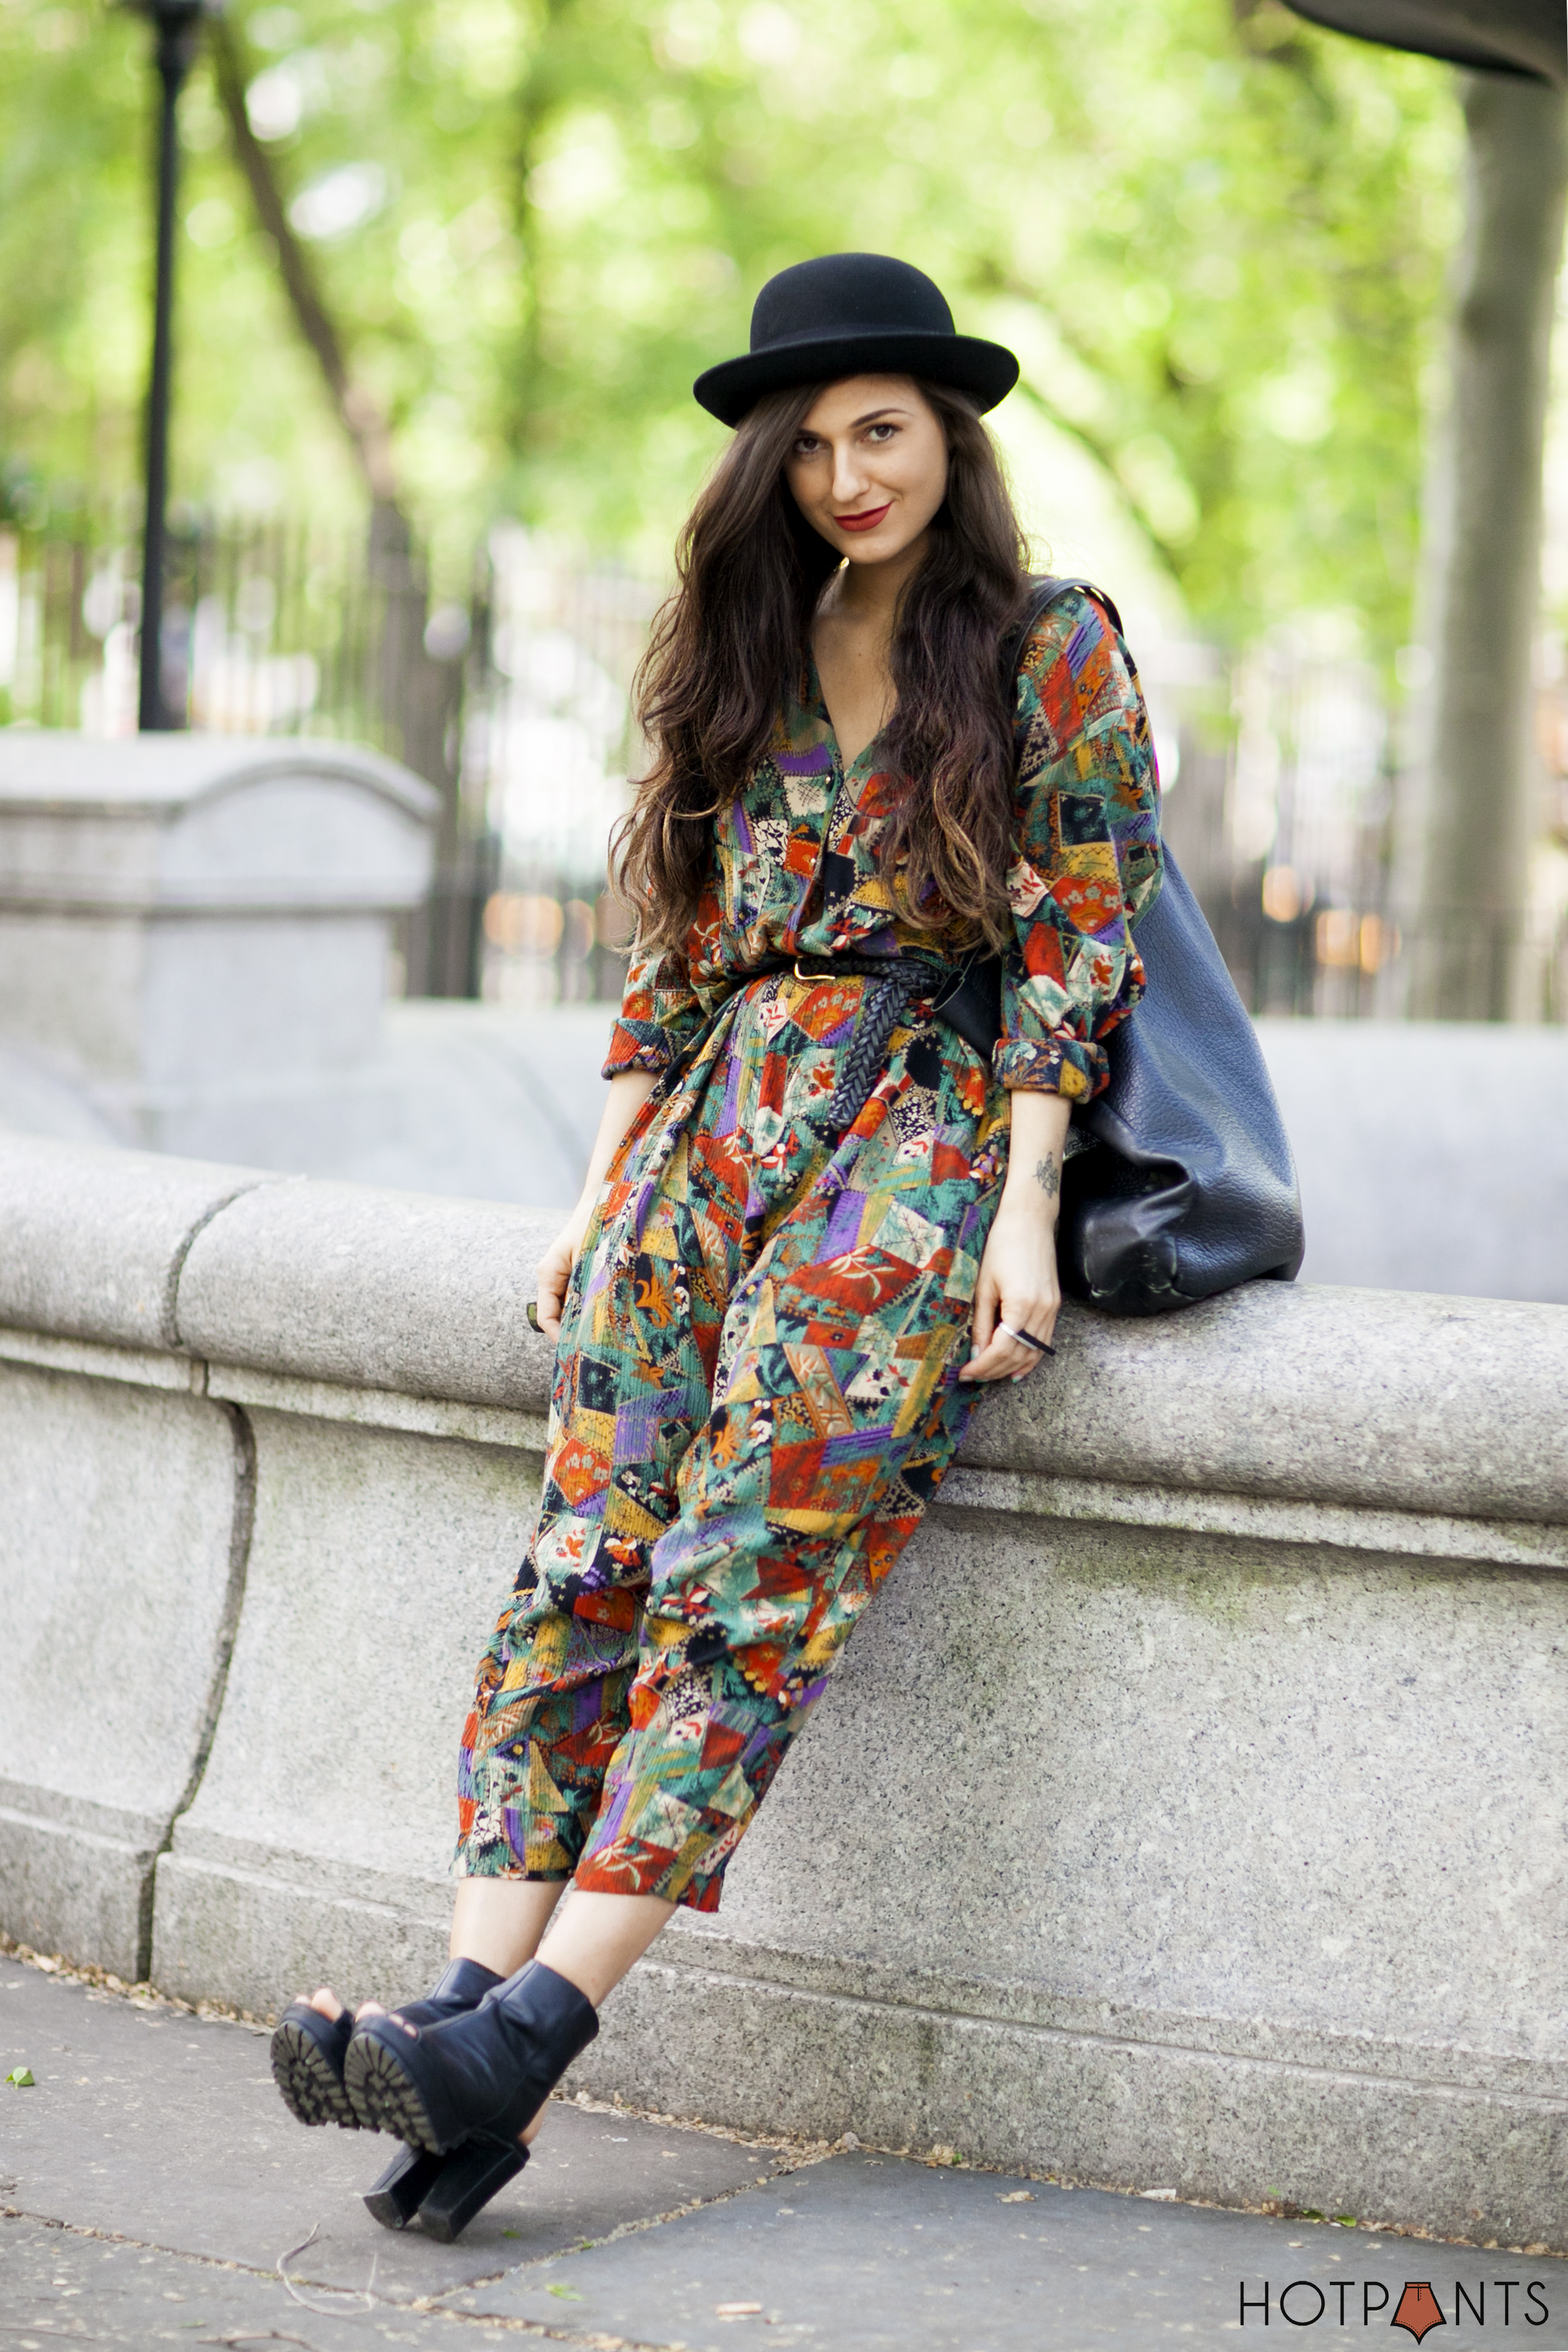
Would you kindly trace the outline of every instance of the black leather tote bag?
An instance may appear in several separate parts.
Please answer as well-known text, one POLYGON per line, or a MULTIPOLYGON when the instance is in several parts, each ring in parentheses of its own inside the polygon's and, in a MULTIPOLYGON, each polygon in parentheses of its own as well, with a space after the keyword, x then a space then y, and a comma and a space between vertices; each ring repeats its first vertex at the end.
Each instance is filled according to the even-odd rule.
MULTIPOLYGON (((1107 1038, 1110 1084, 1091 1103, 1074 1109, 1064 1179, 1058 1255, 1064 1290, 1109 1313, 1132 1316, 1170 1312, 1256 1277, 1292 1280, 1302 1264, 1304 1239, 1293 1157, 1257 1036, 1202 912, 1168 850, 1162 888, 1135 931, 1148 986, 1137 1007, 1107 1038)), ((1089 590, 1121 625, 1113 604, 1086 581, 1040 580, 1025 623, 1009 644, 1009 696, 1025 637, 1050 602, 1070 586, 1089 590)))

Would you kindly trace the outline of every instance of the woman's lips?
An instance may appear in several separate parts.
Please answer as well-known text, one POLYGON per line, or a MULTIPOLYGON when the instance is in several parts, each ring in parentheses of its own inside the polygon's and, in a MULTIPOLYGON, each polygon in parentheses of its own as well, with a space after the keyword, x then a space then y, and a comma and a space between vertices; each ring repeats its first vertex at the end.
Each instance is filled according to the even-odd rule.
POLYGON ((876 509, 855 514, 835 516, 834 520, 840 529, 851 532, 866 532, 877 527, 889 511, 891 500, 876 509))

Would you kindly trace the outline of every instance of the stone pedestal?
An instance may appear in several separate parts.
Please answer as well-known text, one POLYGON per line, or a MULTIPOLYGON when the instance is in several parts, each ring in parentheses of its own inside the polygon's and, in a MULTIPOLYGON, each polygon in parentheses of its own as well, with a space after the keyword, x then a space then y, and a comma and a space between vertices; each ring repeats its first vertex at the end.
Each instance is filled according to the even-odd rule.
POLYGON ((358 746, 178 734, 106 741, 44 731, 0 734, 0 1037, 38 1057, 80 1092, 124 1140, 174 1152, 225 1155, 278 1166, 313 1159, 325 1142, 349 1149, 375 1142, 398 1114, 384 1075, 371 1066, 379 1046, 391 921, 426 890, 437 794, 397 764, 358 746))

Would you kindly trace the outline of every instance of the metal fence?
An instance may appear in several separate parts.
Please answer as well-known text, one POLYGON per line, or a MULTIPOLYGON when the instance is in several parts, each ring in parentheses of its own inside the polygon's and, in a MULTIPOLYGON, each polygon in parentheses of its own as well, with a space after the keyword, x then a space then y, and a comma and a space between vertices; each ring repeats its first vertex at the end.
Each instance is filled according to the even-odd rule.
POLYGON ((659 592, 649 583, 612 563, 585 564, 517 525, 492 530, 486 549, 489 628, 483 748, 490 824, 499 853, 498 884, 485 914, 484 993, 513 1005, 619 997, 624 976, 625 918, 605 884, 610 831, 628 803, 627 778, 638 762, 630 693, 659 592))
MULTIPOLYGON (((400 928, 401 983, 410 994, 488 996, 514 1005, 618 995, 624 969, 619 915, 605 887, 607 835, 626 800, 631 685, 658 592, 617 565, 577 562, 513 524, 493 530, 446 593, 434 588, 428 554, 383 520, 367 540, 293 523, 174 516, 171 524, 163 639, 164 702, 187 726, 221 732, 308 735, 367 742, 404 761, 441 793, 436 880, 428 902, 400 928)), ((0 523, 0 725, 34 724, 113 737, 136 729, 140 536, 130 519, 82 515, 40 527, 0 523)))
MULTIPOLYGON (((164 705, 189 727, 236 734, 301 734, 367 742, 404 761, 441 793, 437 880, 428 903, 405 927, 400 944, 408 985, 417 993, 468 995, 478 986, 479 918, 493 857, 486 835, 483 778, 466 778, 464 747, 470 707, 485 707, 486 575, 479 565, 463 599, 432 603, 426 558, 399 532, 382 528, 368 540, 286 522, 236 522, 186 515, 170 526, 163 645, 164 705)), ((78 729, 100 737, 135 731, 141 553, 139 530, 114 517, 81 517, 46 527, 0 525, 0 723, 78 729)))
MULTIPOLYGON (((1254 1014, 1352 1018, 1395 1016, 1429 998, 1440 969, 1446 1017, 1480 1018, 1505 998, 1513 1019, 1562 1024, 1568 1016, 1568 693, 1544 685, 1538 695, 1538 803, 1527 899, 1489 918, 1470 907, 1415 918, 1403 903, 1395 856, 1403 775, 1403 711, 1389 709, 1380 682, 1342 619, 1324 616, 1277 633, 1229 663, 1190 647, 1167 698, 1167 730, 1180 750, 1163 811, 1166 832, 1210 920, 1244 1000, 1254 1014)), ((1156 654, 1152 699, 1163 692, 1156 654)))
MULTIPOLYGON (((164 697, 190 725, 222 731, 348 737, 387 750, 436 785, 441 796, 437 884, 399 940, 409 994, 481 995, 516 1007, 617 996, 624 969, 624 918, 605 887, 606 844, 637 761, 630 692, 658 590, 619 565, 586 562, 513 523, 494 528, 456 583, 437 593, 426 552, 384 527, 366 541, 285 522, 242 523, 186 515, 172 529, 165 629, 164 697)), ((1205 646, 1168 640, 1140 647, 1167 776, 1166 828, 1252 1011, 1356 1018, 1396 1009, 1404 979, 1452 943, 1398 917, 1391 872, 1397 738, 1379 682, 1343 622, 1324 618, 1278 633, 1231 662, 1205 646)), ((129 733, 135 726, 139 546, 135 529, 82 519, 47 529, 0 525, 0 720, 129 733)), ((1513 955, 1519 1018, 1568 1019, 1568 688, 1542 688, 1542 819, 1532 899, 1484 934, 1465 916, 1479 1007, 1488 998, 1487 959, 1513 955)))

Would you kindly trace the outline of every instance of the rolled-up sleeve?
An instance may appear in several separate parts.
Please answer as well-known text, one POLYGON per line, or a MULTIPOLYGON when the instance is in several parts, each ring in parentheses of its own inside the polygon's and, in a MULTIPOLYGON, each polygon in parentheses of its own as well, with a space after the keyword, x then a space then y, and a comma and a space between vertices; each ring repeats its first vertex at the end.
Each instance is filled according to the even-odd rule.
POLYGON ((702 1026, 705 1018, 700 1000, 690 985, 685 958, 676 950, 668 950, 647 955, 634 952, 628 970, 619 1017, 614 1027, 603 1074, 608 1079, 625 1071, 639 1070, 661 1074, 702 1026))
POLYGON ((1147 714, 1132 662, 1101 604, 1076 590, 1054 602, 1025 646, 1018 679, 1016 858, 1007 877, 1016 935, 1003 963, 1003 1034, 993 1057, 996 1077, 1006 1087, 1089 1100, 1105 1086, 1109 1072, 1103 1040, 1136 1006, 1145 982, 1131 928, 1158 894, 1162 875, 1157 774, 1147 714))

